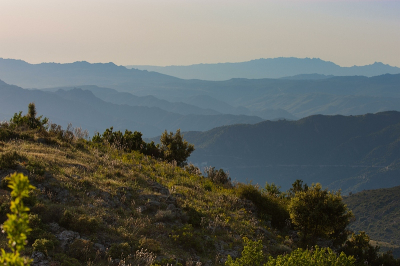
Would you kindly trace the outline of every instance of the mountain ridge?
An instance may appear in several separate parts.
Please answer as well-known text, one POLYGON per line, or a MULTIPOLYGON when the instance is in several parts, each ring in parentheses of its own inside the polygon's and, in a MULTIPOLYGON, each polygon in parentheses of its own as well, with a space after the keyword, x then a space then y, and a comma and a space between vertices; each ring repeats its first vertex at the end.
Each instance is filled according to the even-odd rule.
POLYGON ((387 73, 394 74, 400 73, 400 68, 377 62, 368 65, 360 66, 342 67, 332 62, 323 60, 319 58, 306 58, 284 57, 276 58, 261 58, 243 62, 230 63, 198 64, 183 66, 165 66, 161 67, 155 66, 133 65, 125 66, 128 68, 133 68, 161 73, 185 79, 220 80, 228 80, 232 78, 249 78, 253 79, 268 78, 280 78, 289 76, 293 76, 301 74, 319 74, 339 76, 350 76, 355 75, 374 76, 387 73))

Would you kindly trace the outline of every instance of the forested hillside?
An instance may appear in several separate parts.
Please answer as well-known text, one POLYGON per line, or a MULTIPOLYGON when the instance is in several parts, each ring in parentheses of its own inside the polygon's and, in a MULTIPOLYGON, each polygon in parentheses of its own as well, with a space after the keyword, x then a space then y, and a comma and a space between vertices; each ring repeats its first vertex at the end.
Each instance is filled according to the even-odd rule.
POLYGON ((382 250, 393 249, 396 256, 400 257, 400 186, 391 188, 362 191, 344 198, 344 201, 353 212, 355 216, 355 221, 351 224, 350 228, 355 231, 364 231, 384 249, 382 250))
POLYGON ((293 180, 301 179, 309 183, 319 182, 325 187, 336 190, 341 189, 345 194, 366 189, 389 187, 400 185, 399 173, 400 153, 399 141, 400 137, 400 112, 384 112, 357 116, 324 116, 320 115, 312 116, 296 121, 267 121, 252 125, 235 125, 216 128, 206 132, 185 132, 185 137, 198 148, 189 159, 199 165, 211 164, 228 170, 233 178, 243 182, 251 180, 262 185, 266 182, 273 182, 281 186, 285 189, 289 188, 293 180))

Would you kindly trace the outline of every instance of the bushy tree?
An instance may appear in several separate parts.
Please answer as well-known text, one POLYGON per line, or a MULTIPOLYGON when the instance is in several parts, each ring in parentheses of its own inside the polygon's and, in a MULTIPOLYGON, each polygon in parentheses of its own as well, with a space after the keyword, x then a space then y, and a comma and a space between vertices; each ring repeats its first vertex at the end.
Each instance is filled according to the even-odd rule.
POLYGON ((233 260, 231 256, 229 254, 227 260, 225 263, 226 266, 260 266, 264 258, 263 253, 263 247, 262 242, 261 240, 255 241, 251 240, 244 236, 243 240, 245 244, 242 252, 240 257, 233 260))
POLYGON ((356 260, 356 265, 366 265, 381 266, 379 265, 391 266, 400 265, 400 259, 395 259, 390 252, 382 254, 379 254, 379 250, 380 248, 376 246, 374 248, 370 243, 370 239, 368 235, 363 231, 362 231, 357 234, 353 233, 351 237, 345 243, 340 250, 348 255, 352 255, 356 260))
POLYGON ((294 197, 297 192, 307 191, 308 190, 308 186, 307 184, 303 184, 303 181, 299 179, 298 179, 292 184, 292 188, 290 188, 287 192, 287 196, 291 198, 294 197))
POLYGON ((30 103, 28 106, 28 111, 27 115, 23 116, 22 115, 22 111, 17 114, 16 112, 13 117, 10 121, 11 124, 15 126, 20 126, 25 125, 29 127, 31 129, 42 128, 48 123, 48 119, 46 118, 42 118, 42 116, 36 117, 36 108, 34 103, 30 103))
POLYGON ((300 232, 303 245, 314 245, 319 237, 320 238, 331 240, 334 246, 338 246, 345 242, 349 233, 346 228, 353 216, 352 212, 348 210, 347 206, 343 202, 340 192, 332 193, 325 189, 324 191, 318 182, 316 185, 313 185, 306 190, 297 192, 289 204, 289 211, 292 222, 300 232))
POLYGON ((267 181, 265 187, 262 191, 268 195, 275 197, 281 197, 285 195, 280 191, 280 189, 281 187, 276 185, 273 183, 269 184, 267 181))
POLYGON ((166 130, 161 136, 160 140, 161 144, 161 150, 164 156, 164 159, 169 162, 176 161, 178 166, 184 166, 187 159, 194 150, 194 146, 183 139, 183 135, 180 132, 179 128, 174 135, 171 131, 169 134, 166 130))
POLYGON ((231 178, 229 177, 229 173, 224 171, 223 169, 216 170, 215 167, 210 167, 212 166, 204 168, 204 172, 205 176, 211 180, 213 182, 217 184, 226 185, 231 185, 231 178))
POLYGON ((320 248, 316 245, 315 250, 306 250, 298 249, 293 251, 289 254, 285 255, 280 255, 276 258, 269 257, 268 262, 263 266, 349 266, 354 265, 355 260, 352 256, 348 256, 343 252, 338 255, 329 248, 320 248))

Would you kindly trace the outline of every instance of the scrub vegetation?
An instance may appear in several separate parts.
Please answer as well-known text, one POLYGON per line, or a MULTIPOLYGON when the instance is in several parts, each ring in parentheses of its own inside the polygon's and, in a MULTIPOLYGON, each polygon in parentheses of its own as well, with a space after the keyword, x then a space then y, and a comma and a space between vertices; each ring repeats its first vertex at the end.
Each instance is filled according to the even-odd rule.
MULTIPOLYGON (((376 248, 370 245, 364 233, 352 235, 346 228, 354 215, 343 202, 340 193, 323 190, 319 184, 308 186, 297 180, 289 191, 283 193, 275 184, 266 184, 265 189, 253 184, 233 183, 226 171, 209 168, 203 173, 196 166, 185 163, 194 147, 185 141, 180 132, 163 134, 160 145, 144 143, 139 132, 114 132, 112 128, 89 139, 87 133, 81 129, 70 126, 65 130, 36 115, 31 105, 28 115, 16 114, 11 120, 0 124, 0 222, 4 223, 13 211, 14 192, 10 177, 16 172, 22 173, 34 187, 23 200, 30 229, 25 228, 26 240, 25 249, 19 249, 21 258, 32 257, 32 265, 43 263, 50 265, 272 265, 306 265, 305 261, 314 260, 316 265, 364 265, 366 260, 371 265, 398 265, 398 261, 388 254, 378 254, 376 248)), ((3 234, 0 238, 0 247, 9 252, 7 236, 3 234)))

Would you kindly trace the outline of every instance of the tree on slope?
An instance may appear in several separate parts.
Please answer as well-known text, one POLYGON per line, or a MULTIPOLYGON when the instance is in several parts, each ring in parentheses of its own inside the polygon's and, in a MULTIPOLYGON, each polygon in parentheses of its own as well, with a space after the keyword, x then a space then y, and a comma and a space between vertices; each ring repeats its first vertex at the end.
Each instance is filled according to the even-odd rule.
POLYGON ((175 134, 175 135, 171 132, 168 134, 166 130, 161 136, 160 140, 161 144, 161 149, 164 155, 164 159, 169 162, 176 161, 178 166, 184 166, 187 159, 194 150, 194 146, 183 139, 183 135, 180 134, 180 129, 178 129, 175 134))
POLYGON ((352 212, 348 210, 347 206, 343 202, 340 192, 332 193, 325 189, 324 191, 318 182, 316 185, 313 185, 306 190, 297 192, 289 204, 289 211, 291 219, 296 228, 300 231, 302 243, 305 246, 315 244, 318 238, 331 240, 333 246, 339 246, 345 242, 349 233, 346 228, 353 216, 352 212))

